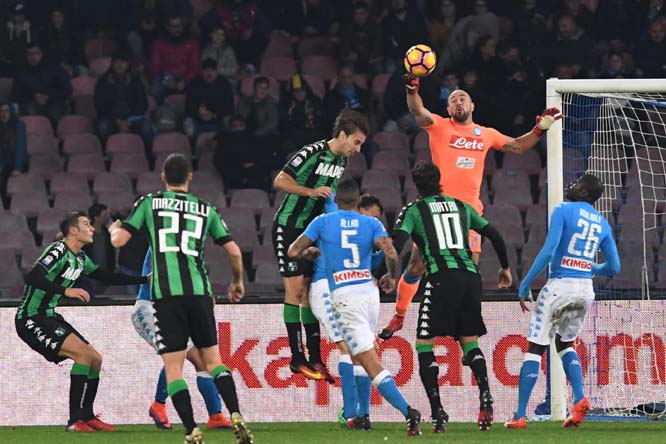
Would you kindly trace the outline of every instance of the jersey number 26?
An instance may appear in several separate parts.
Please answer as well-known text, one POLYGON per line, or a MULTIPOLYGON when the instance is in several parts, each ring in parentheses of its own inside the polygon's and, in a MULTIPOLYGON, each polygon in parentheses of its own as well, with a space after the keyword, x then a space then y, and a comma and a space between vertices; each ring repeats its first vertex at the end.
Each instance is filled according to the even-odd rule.
POLYGON ((596 223, 590 223, 583 219, 579 219, 577 225, 578 227, 582 228, 581 232, 574 233, 572 236, 567 250, 569 254, 577 256, 583 256, 590 259, 594 258, 600 240, 597 234, 602 233, 602 227, 596 223), (576 249, 576 245, 579 239, 585 241, 584 247, 582 252, 576 249))

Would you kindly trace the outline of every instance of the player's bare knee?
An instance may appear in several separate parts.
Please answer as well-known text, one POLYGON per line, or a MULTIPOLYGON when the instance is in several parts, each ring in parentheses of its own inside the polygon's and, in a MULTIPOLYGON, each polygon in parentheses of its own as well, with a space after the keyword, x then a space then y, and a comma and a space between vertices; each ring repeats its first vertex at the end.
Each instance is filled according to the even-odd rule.
POLYGON ((527 353, 539 355, 543 355, 543 353, 547 350, 548 346, 536 344, 536 343, 529 342, 527 353))

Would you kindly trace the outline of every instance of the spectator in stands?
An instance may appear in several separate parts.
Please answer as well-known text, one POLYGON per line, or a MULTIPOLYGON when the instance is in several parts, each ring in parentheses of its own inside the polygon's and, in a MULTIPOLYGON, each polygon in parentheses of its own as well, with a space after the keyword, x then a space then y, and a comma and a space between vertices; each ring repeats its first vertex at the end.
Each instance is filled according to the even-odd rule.
POLYGON ((85 69, 81 64, 81 56, 80 47, 75 38, 63 10, 56 8, 51 12, 50 21, 42 33, 41 38, 41 42, 46 54, 46 60, 52 63, 60 65, 71 76, 85 75, 85 69))
POLYGON ((305 0, 303 3, 303 18, 302 37, 327 36, 335 36, 339 34, 340 28, 340 11, 336 6, 335 1, 325 0, 305 0))
POLYGON ((436 0, 431 12, 430 27, 430 41, 432 49, 439 55, 443 51, 447 44, 451 32, 457 20, 457 8, 454 0, 436 0))
POLYGON ((439 109, 444 109, 447 107, 449 95, 454 91, 460 88, 459 84, 460 82, 458 77, 455 72, 445 72, 440 88, 439 99, 439 109))
POLYGON ((153 79, 150 92, 160 104, 168 94, 183 93, 187 85, 198 73, 201 61, 200 56, 200 49, 198 41, 186 34, 184 28, 183 19, 179 16, 168 17, 166 24, 166 33, 155 41, 153 45, 150 66, 150 74, 153 79))
POLYGON ((574 76, 583 76, 592 65, 593 57, 593 42, 582 29, 578 27, 572 16, 564 14, 559 18, 557 28, 557 33, 555 38, 548 53, 550 60, 550 65, 553 66, 563 62, 572 65, 574 72, 574 76))
POLYGON ((282 152, 278 130, 279 126, 279 114, 277 101, 269 93, 269 82, 266 77, 260 76, 255 79, 253 96, 249 97, 241 96, 238 104, 237 111, 245 120, 252 139, 251 149, 256 153, 261 153, 262 160, 273 169, 278 169, 284 164, 284 156, 282 152))
POLYGON ((139 76, 131 73, 129 69, 130 61, 130 54, 126 51, 120 50, 113 53, 110 68, 103 76, 99 78, 95 86, 94 97, 94 102, 98 118, 97 125, 100 138, 104 143, 111 134, 119 132, 123 133, 130 132, 141 135, 145 142, 151 142, 153 134, 153 130, 149 120, 145 116, 148 106, 145 88, 139 76))
POLYGON ((658 18, 650 23, 648 27, 648 31, 646 40, 640 42, 636 49, 636 65, 644 71, 644 76, 650 78, 661 78, 666 77, 666 29, 664 26, 664 21, 658 18))
POLYGON ((439 63, 447 69, 460 69, 468 60, 468 54, 472 54, 479 38, 485 35, 489 35, 498 42, 499 37, 499 22, 497 16, 492 12, 488 11, 486 0, 475 0, 473 6, 473 13, 457 21, 450 33, 446 48, 440 59, 439 63))
POLYGON ((186 118, 183 125, 184 131, 191 140, 195 142, 199 133, 207 131, 218 131, 224 124, 224 119, 234 113, 234 103, 232 87, 228 81, 219 74, 217 62, 212 59, 205 59, 201 65, 201 74, 190 83, 186 89, 186 118))
POLYGON ((4 204, 7 204, 7 199, 6 188, 9 177, 19 175, 26 169, 28 161, 26 127, 24 122, 17 118, 13 104, 6 100, 0 98, 0 196, 4 204))
POLYGON ((56 127, 60 118, 66 114, 68 109, 68 101, 72 93, 69 74, 58 65, 49 63, 43 60, 43 53, 39 43, 31 42, 26 49, 27 66, 17 73, 13 87, 13 100, 19 104, 21 112, 26 115, 43 115, 49 117, 53 126, 56 127))
POLYGON ((233 115, 230 120, 227 130, 218 134, 216 138, 217 144, 213 159, 214 164, 224 181, 225 189, 258 188, 268 190, 268 181, 270 166, 266 158, 261 151, 253 148, 253 139, 247 127, 245 119, 240 115, 233 115))
POLYGON ((341 36, 342 40, 341 45, 341 58, 343 62, 353 64, 356 72, 368 74, 377 74, 383 72, 383 53, 381 27, 374 19, 369 16, 369 9, 367 4, 361 1, 352 5, 352 21, 345 24, 342 29, 341 36))
POLYGON ((0 43, 3 47, 3 52, 9 63, 18 66, 23 65, 24 60, 23 58, 27 45, 36 40, 36 36, 31 26, 31 22, 26 19, 26 8, 24 2, 17 2, 11 9, 9 17, 4 31, 0 43))
POLYGON ((132 52, 133 56, 140 59, 145 58, 149 59, 152 51, 152 47, 157 35, 157 24, 154 10, 150 9, 142 9, 138 15, 138 23, 135 29, 130 31, 127 36, 127 42, 132 52))
POLYGON ((218 70, 221 75, 234 86, 237 84, 238 65, 234 49, 227 43, 226 36, 226 29, 219 23, 214 26, 209 35, 210 39, 210 43, 202 50, 201 56, 202 60, 211 59, 217 63, 218 70))
POLYGON ((328 91, 325 96, 323 105, 325 118, 324 129, 327 133, 332 129, 334 120, 342 109, 346 108, 361 112, 366 113, 370 110, 369 92, 355 83, 353 78, 354 74, 353 66, 349 64, 344 64, 338 69, 337 81, 335 87, 328 91))
POLYGON ((383 18, 382 25, 382 33, 384 41, 384 55, 388 72, 392 72, 397 68, 402 65, 405 52, 410 47, 419 43, 427 42, 427 28, 422 17, 413 14, 408 11, 406 0, 392 0, 390 13, 383 18))
POLYGON ((287 152, 316 140, 322 139, 326 136, 323 130, 323 109, 321 100, 315 95, 300 74, 294 74, 288 84, 286 93, 281 95, 280 106, 281 134, 283 138, 283 150, 287 152))
POLYGON ((230 43, 233 44, 242 39, 244 34, 246 34, 254 27, 257 14, 257 6, 255 2, 251 0, 221 0, 214 13, 227 32, 227 38, 230 43))
POLYGON ((622 54, 617 52, 612 52, 608 54, 606 68, 599 74, 599 78, 617 79, 628 78, 633 78, 634 76, 630 69, 626 65, 622 54))
POLYGON ((489 92, 496 90, 501 84, 502 66, 496 55, 496 41, 491 35, 485 35, 477 40, 475 51, 469 65, 479 73, 479 77, 480 87, 489 92))

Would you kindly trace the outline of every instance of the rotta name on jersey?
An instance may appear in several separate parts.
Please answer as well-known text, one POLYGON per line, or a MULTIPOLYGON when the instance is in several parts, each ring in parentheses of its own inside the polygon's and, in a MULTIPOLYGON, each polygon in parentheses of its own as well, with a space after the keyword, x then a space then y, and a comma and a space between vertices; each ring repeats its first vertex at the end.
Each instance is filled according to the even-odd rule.
POLYGON ((317 165, 315 173, 317 175, 324 176, 332 178, 337 179, 341 178, 345 168, 337 165, 321 163, 317 165))
POLYGON ((449 145, 453 148, 460 149, 475 150, 484 151, 484 143, 482 138, 469 138, 462 136, 451 135, 450 141, 449 145))
POLYGON ((153 198, 152 203, 152 209, 157 210, 161 209, 200 215, 203 217, 208 217, 210 207, 200 202, 182 200, 165 197, 163 198, 153 198))

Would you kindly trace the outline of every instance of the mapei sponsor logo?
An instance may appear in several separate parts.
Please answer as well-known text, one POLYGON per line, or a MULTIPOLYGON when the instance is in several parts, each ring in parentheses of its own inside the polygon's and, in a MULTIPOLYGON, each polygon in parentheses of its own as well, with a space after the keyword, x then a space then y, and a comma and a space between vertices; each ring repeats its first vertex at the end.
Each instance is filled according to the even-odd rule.
POLYGON ((331 164, 320 163, 317 167, 315 173, 316 174, 321 176, 325 176, 337 179, 341 177, 344 171, 343 167, 337 165, 331 164))
POLYGON ((453 148, 459 149, 474 150, 483 151, 484 147, 483 139, 479 138, 469 138, 461 136, 452 135, 450 141, 449 145, 453 148))
POLYGON ((364 270, 347 270, 334 273, 333 277, 336 284, 358 281, 363 280, 368 280, 372 278, 370 271, 366 269, 364 270))
POLYGON ((564 256, 561 261, 561 267, 581 271, 592 271, 592 262, 584 259, 568 257, 564 256))

